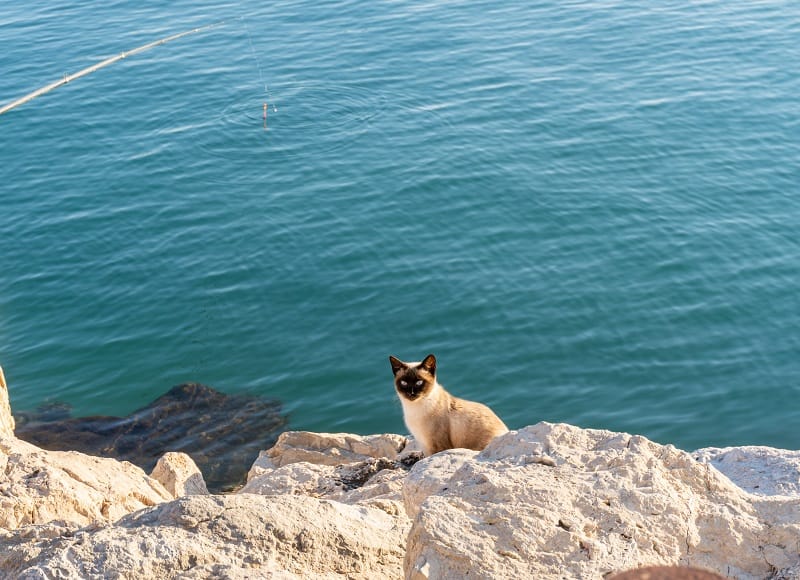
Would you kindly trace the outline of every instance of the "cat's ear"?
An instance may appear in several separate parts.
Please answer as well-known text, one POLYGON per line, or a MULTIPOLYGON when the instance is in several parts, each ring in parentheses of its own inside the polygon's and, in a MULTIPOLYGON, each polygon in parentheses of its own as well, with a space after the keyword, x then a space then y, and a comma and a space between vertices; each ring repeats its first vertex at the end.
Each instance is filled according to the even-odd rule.
POLYGON ((434 377, 436 373, 436 359, 433 354, 429 354, 420 364, 420 368, 425 370, 434 377))
POLYGON ((407 368, 407 365, 402 361, 393 356, 389 355, 389 360, 391 364, 392 370, 395 375, 401 370, 407 368))

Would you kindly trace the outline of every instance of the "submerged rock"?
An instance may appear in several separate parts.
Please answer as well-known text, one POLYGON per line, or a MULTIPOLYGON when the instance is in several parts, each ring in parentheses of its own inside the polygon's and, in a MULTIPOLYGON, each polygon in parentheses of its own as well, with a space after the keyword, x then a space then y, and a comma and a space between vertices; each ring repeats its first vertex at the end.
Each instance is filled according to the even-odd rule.
POLYGON ((202 473, 210 491, 228 490, 244 483, 248 469, 261 450, 270 447, 287 424, 278 401, 242 394, 227 395, 202 384, 186 383, 175 387, 148 405, 125 417, 102 416, 73 418, 63 405, 47 405, 36 413, 22 413, 16 416, 16 436, 44 449, 59 451, 71 450, 129 461, 150 473, 158 460, 166 451, 185 452, 192 458, 202 473))

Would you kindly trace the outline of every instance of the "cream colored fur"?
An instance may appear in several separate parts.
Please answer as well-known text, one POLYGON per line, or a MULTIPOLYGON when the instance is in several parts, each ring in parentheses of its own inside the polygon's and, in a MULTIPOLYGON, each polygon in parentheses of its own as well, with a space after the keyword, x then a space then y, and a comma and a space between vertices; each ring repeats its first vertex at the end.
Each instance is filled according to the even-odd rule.
MULTIPOLYGON (((508 432, 508 428, 489 407, 480 403, 460 399, 449 394, 436 380, 430 390, 418 399, 411 401, 398 393, 402 405, 405 423, 411 433, 420 444, 426 456, 449 448, 466 448, 481 451, 494 437, 508 432)), ((421 363, 404 363, 411 368, 421 363)))

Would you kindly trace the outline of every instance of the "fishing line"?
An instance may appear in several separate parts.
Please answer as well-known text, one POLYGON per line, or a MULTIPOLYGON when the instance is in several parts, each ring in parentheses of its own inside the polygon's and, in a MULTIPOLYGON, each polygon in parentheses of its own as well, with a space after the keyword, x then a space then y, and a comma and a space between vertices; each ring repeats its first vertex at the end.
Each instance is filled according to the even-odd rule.
MULTIPOLYGON (((251 53, 256 63, 259 76, 260 84, 264 86, 265 100, 263 104, 263 128, 267 130, 267 122, 269 106, 269 102, 271 99, 268 87, 264 80, 263 71, 260 59, 254 48, 248 24, 244 17, 238 18, 242 21, 246 32, 251 53)), ((277 113, 277 107, 273 104, 273 111, 277 113)))
POLYGON ((260 84, 264 85, 264 91, 267 96, 268 94, 268 87, 264 81, 262 68, 260 60, 254 48, 248 25, 243 16, 238 19, 242 20, 248 39, 249 47, 252 54, 256 63, 259 74, 260 84))
POLYGON ((191 34, 202 32, 223 25, 225 21, 221 21, 209 25, 189 30, 183 32, 159 39, 128 51, 123 52, 115 56, 106 59, 83 69, 73 74, 67 74, 60 80, 52 83, 36 90, 0 108, 0 115, 9 111, 55 89, 79 78, 101 69, 121 60, 191 34))

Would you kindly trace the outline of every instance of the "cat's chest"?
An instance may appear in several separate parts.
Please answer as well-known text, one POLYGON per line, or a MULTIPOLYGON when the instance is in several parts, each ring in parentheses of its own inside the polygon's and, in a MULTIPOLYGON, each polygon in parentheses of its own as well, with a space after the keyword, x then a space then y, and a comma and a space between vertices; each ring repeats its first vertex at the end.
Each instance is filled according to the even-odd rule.
POLYGON ((401 398, 406 426, 416 438, 422 437, 429 432, 432 428, 437 409, 436 401, 429 397, 422 400, 411 402, 401 398))

